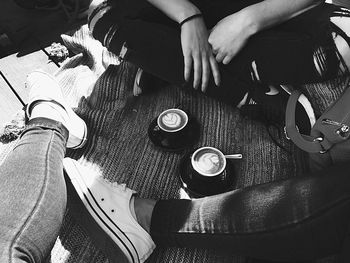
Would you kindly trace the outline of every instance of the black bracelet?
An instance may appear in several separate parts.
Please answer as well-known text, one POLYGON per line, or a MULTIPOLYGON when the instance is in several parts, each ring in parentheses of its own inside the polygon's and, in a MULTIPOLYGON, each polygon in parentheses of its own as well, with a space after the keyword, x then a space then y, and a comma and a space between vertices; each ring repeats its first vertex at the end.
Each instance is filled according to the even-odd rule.
POLYGON ((182 21, 179 23, 180 27, 185 23, 198 17, 203 17, 203 16, 200 12, 199 14, 195 14, 186 18, 182 21))

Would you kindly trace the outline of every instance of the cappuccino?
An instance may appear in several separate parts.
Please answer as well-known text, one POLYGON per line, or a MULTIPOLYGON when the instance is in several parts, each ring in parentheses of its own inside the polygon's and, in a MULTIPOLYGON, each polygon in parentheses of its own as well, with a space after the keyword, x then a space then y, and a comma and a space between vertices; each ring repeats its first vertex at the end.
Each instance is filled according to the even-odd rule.
POLYGON ((193 154, 191 160, 192 165, 195 170, 200 174, 204 176, 215 176, 221 174, 224 170, 226 166, 226 159, 223 153, 217 149, 212 147, 204 147, 197 149, 193 154))
POLYGON ((167 132, 175 132, 179 131, 184 128, 187 124, 188 120, 188 118, 187 114, 183 111, 179 109, 169 109, 164 111, 158 116, 157 123, 160 129, 167 132))

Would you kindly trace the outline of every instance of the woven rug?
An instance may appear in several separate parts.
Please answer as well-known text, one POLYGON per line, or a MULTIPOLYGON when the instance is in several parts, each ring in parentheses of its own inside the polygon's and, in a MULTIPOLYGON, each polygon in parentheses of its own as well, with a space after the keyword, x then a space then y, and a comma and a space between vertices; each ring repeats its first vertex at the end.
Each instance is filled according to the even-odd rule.
MULTIPOLYGON (((302 175, 308 168, 306 155, 298 149, 285 138, 282 127, 267 128, 265 124, 243 115, 235 108, 207 97, 194 91, 170 86, 135 96, 133 90, 134 78, 137 70, 133 65, 126 63, 118 64, 117 59, 89 35, 87 27, 83 27, 70 35, 62 36, 64 43, 75 55, 63 64, 59 71, 55 74, 69 102, 86 122, 89 129, 88 144, 81 149, 67 152, 67 156, 74 158, 100 175, 113 182, 126 183, 128 187, 136 190, 141 197, 154 198, 186 198, 179 179, 179 165, 181 158, 191 149, 178 153, 166 152, 154 146, 148 137, 147 132, 149 123, 163 110, 177 106, 187 109, 199 121, 201 128, 199 142, 193 147, 206 146, 217 147, 225 153, 243 153, 244 159, 234 162, 235 176, 234 188, 239 188, 302 175)), ((90 237, 76 208, 80 203, 71 191, 71 187, 67 181, 69 191, 67 213, 60 233, 47 262, 84 262, 88 263, 99 262, 120 262, 118 258, 107 259, 100 248, 104 246, 90 237)), ((264 261, 212 250, 157 247, 147 262, 174 262, 178 263, 199 262, 255 263, 264 261)), ((316 112, 320 112, 338 96, 345 85, 345 79, 330 82, 304 86, 304 92, 311 100, 316 112)), ((0 144, 0 162, 11 149, 13 143, 0 144)), ((339 262, 337 255, 317 262, 339 262)))

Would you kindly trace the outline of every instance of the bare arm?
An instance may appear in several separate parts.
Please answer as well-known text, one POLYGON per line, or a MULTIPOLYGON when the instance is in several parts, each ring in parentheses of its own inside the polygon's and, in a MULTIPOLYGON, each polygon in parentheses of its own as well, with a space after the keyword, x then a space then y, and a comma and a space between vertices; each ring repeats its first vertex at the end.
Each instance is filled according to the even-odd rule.
MULTIPOLYGON (((203 20, 199 18, 187 22, 181 28, 181 41, 184 58, 184 76, 185 80, 189 79, 193 67, 194 79, 193 85, 196 89, 201 82, 202 91, 206 90, 209 77, 211 71, 214 77, 215 82, 218 86, 220 82, 220 77, 217 62, 222 62, 227 65, 232 59, 244 46, 250 37, 260 31, 284 22, 324 1, 325 0, 266 0, 261 2, 247 7, 238 12, 226 17, 217 23, 209 35, 203 20), (216 62, 213 56, 214 53, 216 57, 216 62)), ((200 13, 200 10, 188 0, 146 0, 159 9, 174 21, 179 22, 192 15, 200 13)))
POLYGON ((200 10, 193 4, 190 1, 186 0, 147 0, 147 1, 160 10, 170 18, 178 23, 182 21, 186 18, 194 14, 196 14, 200 13, 200 10))
MULTIPOLYGON (((184 59, 184 79, 188 81, 193 69, 193 86, 196 90, 201 84, 201 89, 204 93, 208 84, 210 73, 211 72, 214 78, 216 85, 220 85, 220 75, 217 63, 215 59, 210 45, 208 41, 209 33, 202 18, 199 17, 187 22, 181 26, 181 42, 184 59)), ((160 10, 173 20, 179 23, 185 19, 195 14, 201 14, 200 10, 188 0, 146 0, 149 2, 160 10)))
MULTIPOLYGON (((254 19, 249 19, 256 30, 261 30, 283 22, 325 1, 323 0, 266 0, 259 3, 249 6, 242 10, 244 13, 254 19)), ((179 22, 192 15, 201 12, 198 8, 188 0, 146 0, 159 9, 174 21, 179 22)))
POLYGON ((250 37, 258 32, 284 22, 308 10, 324 1, 322 0, 266 0, 247 7, 238 12, 226 17, 217 23, 210 34, 209 41, 216 55, 216 60, 225 64, 228 64, 231 60, 241 49, 246 43, 250 37))
POLYGON ((274 25, 279 24, 292 18, 302 13, 325 1, 322 0, 287 0, 283 1, 279 0, 266 0, 259 3, 248 7, 242 10, 242 11, 247 13, 247 16, 254 18, 252 23, 256 26, 255 30, 259 31, 270 27, 274 25))

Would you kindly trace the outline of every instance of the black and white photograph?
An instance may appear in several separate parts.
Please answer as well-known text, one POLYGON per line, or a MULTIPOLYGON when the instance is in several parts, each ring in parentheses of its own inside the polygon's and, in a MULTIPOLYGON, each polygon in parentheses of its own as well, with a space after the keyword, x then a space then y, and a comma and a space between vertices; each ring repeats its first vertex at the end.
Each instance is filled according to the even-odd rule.
POLYGON ((350 0, 1 0, 0 7, 0 263, 350 263, 350 0))

